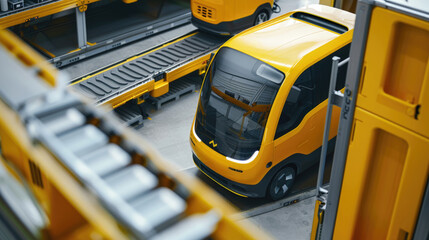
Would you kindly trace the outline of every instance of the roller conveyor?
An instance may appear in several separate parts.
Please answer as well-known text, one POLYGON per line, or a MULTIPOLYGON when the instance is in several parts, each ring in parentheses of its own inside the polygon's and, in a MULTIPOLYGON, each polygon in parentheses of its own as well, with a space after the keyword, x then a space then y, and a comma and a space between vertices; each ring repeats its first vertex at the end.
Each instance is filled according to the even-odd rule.
MULTIPOLYGON (((184 213, 186 205, 185 200, 172 190, 164 187, 157 188, 158 180, 154 172, 138 164, 132 164, 132 154, 123 146, 109 143, 109 138, 103 129, 84 122, 79 126, 74 126, 74 117, 67 119, 61 114, 57 114, 64 126, 60 131, 50 133, 50 123, 44 120, 51 117, 51 111, 55 109, 50 109, 47 113, 42 110, 39 116, 30 123, 35 124, 40 131, 40 141, 52 151, 76 176, 83 183, 93 190, 109 212, 116 217, 139 238, 147 238, 153 236, 157 231, 161 231, 167 226, 177 220, 184 213)), ((85 119, 82 107, 78 104, 73 107, 67 108, 81 115, 79 119, 85 119)), ((59 105, 54 112, 64 112, 59 105)))
POLYGON ((165 80, 167 73, 195 59, 208 54, 218 48, 225 40, 225 38, 216 38, 204 33, 198 32, 187 36, 177 41, 159 48, 143 55, 126 61, 106 71, 101 72, 83 79, 72 86, 74 90, 92 99, 97 104, 102 104, 118 96, 150 82, 154 83, 161 80, 165 80))
MULTIPOLYGON (((0 81, 0 132, 1 140, 0 170, 16 171, 15 177, 22 176, 19 182, 13 177, 7 177, 18 184, 25 180, 28 194, 33 197, 25 197, 25 201, 34 203, 38 210, 31 213, 43 219, 39 225, 33 227, 25 221, 30 213, 16 216, 21 220, 24 228, 32 229, 31 233, 34 238, 49 238, 86 239, 95 236, 108 239, 223 239, 231 238, 244 239, 268 239, 265 235, 252 228, 246 230, 229 217, 234 211, 220 198, 199 182, 181 175, 163 161, 159 155, 151 148, 149 143, 121 125, 111 114, 84 101, 77 96, 69 93, 60 82, 61 78, 54 69, 35 65, 28 52, 21 52, 22 46, 14 46, 16 39, 0 32, 0 38, 14 47, 13 53, 0 45, 0 55, 4 61, 0 68, 4 72, 15 70, 13 75, 5 75, 0 81), (57 77, 53 85, 49 76, 46 71, 57 77)), ((9 186, 0 188, 0 196, 7 195, 11 198, 1 206, 16 205, 13 200, 16 196, 9 186)), ((18 213, 26 210, 21 206, 17 206, 18 213)))
MULTIPOLYGON (((147 239, 165 231, 174 231, 176 224, 193 216, 184 214, 188 204, 186 200, 190 192, 182 186, 183 191, 175 190, 162 185, 160 176, 161 170, 153 165, 146 166, 139 164, 133 163, 132 159, 139 155, 145 155, 144 150, 125 140, 120 144, 109 143, 110 133, 119 131, 102 116, 96 117, 103 122, 98 127, 88 123, 88 118, 92 111, 72 96, 63 96, 64 102, 60 104, 50 104, 46 101, 43 107, 24 111, 28 129, 33 129, 34 139, 51 152, 59 162, 65 166, 88 191, 96 196, 97 200, 103 205, 105 210, 117 219, 118 223, 132 235, 139 239, 147 239)), ((210 229, 214 229, 220 219, 219 215, 208 212, 208 213, 195 215, 203 218, 209 223, 199 226, 207 232, 201 239, 211 234, 210 229)), ((10 95, 6 93, 2 96, 13 103, 14 99, 9 99, 10 95)), ((181 234, 191 234, 184 232, 175 232, 180 238, 181 234)), ((21 102, 15 102, 17 106, 23 106, 21 102)))

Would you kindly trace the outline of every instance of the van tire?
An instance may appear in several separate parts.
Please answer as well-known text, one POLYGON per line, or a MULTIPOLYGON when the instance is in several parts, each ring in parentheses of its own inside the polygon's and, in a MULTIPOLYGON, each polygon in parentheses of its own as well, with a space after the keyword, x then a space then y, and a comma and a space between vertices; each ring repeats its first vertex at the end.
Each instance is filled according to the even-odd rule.
POLYGON ((268 189, 268 196, 273 200, 278 200, 285 197, 293 185, 295 180, 296 173, 295 169, 291 166, 285 166, 287 167, 281 169, 276 173, 272 179, 268 189))
POLYGON ((267 12, 263 10, 259 12, 256 16, 254 22, 254 26, 255 26, 264 22, 268 20, 269 20, 269 16, 267 12))

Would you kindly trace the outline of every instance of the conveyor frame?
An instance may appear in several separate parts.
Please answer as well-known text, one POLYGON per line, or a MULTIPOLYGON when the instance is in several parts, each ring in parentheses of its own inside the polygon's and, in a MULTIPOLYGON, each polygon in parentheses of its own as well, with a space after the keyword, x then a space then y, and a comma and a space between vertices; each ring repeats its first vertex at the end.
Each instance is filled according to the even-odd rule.
POLYGON ((179 78, 197 70, 204 71, 210 57, 210 53, 216 50, 227 38, 221 37, 215 38, 205 33, 195 32, 141 55, 133 57, 121 63, 72 83, 71 89, 92 99, 97 105, 110 104, 115 108, 123 104, 144 94, 149 93, 153 97, 158 97, 168 92, 169 88, 169 83, 179 78))
POLYGON ((122 35, 118 36, 93 44, 89 44, 87 40, 86 20, 85 16, 88 4, 100 1, 101 0, 60 0, 56 1, 48 1, 28 6, 20 9, 7 11, 7 12, 0 14, 0 30, 21 24, 34 22, 41 18, 71 9, 75 8, 77 34, 76 38, 78 43, 77 49, 73 50, 66 54, 59 56, 52 55, 48 50, 42 49, 43 52, 49 52, 48 57, 52 57, 49 61, 58 67, 62 67, 89 57, 124 45, 137 40, 145 38, 164 31, 172 29, 191 22, 191 12, 188 10, 181 11, 167 19, 163 19, 155 20, 143 25, 139 28, 122 35))
POLYGON ((78 23, 77 27, 78 31, 77 33, 79 41, 79 47, 76 51, 72 51, 66 54, 49 59, 49 62, 53 63, 57 67, 62 67, 101 53, 123 46, 134 41, 149 37, 158 33, 172 29, 190 23, 191 17, 191 13, 187 11, 168 19, 156 20, 149 23, 150 24, 143 25, 138 29, 119 36, 114 37, 95 44, 89 45, 86 36, 86 28, 84 26, 85 13, 82 13, 77 10, 76 11, 78 23))

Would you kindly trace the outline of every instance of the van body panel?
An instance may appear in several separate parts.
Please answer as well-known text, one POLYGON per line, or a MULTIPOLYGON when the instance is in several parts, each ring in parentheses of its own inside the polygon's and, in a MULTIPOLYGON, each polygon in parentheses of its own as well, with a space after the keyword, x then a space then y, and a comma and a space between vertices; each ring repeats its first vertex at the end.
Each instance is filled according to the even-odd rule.
MULTIPOLYGON (((327 99, 308 113, 297 127, 286 134, 274 140, 274 158, 273 163, 276 164, 286 159, 294 154, 299 154, 308 155, 320 147, 323 137, 324 124, 327 108, 327 99)), ((329 136, 329 141, 336 136, 337 128, 339 120, 341 108, 334 106, 332 114, 331 125, 329 136)))
MULTIPOLYGON (((338 39, 339 34, 316 26, 291 17, 294 12, 292 12, 254 27, 243 32, 238 36, 233 37, 223 45, 231 47, 240 46, 240 49, 246 49, 246 53, 279 69, 287 74, 290 68, 294 66, 306 56, 314 51, 323 51, 323 47, 331 41, 342 41, 338 39)), ((353 16, 346 15, 347 20, 338 23, 347 23, 348 29, 352 29, 353 25, 349 26, 348 22, 354 20, 354 14, 349 13, 353 16)), ((328 55, 333 46, 325 46, 326 55, 328 55)), ((302 9, 301 12, 313 12, 302 9)), ((352 34, 347 32, 343 34, 352 34)), ((337 10, 341 12, 345 11, 337 10)), ((339 43, 333 43, 336 45, 339 43)))
MULTIPOLYGON (((348 56, 349 47, 352 39, 354 14, 324 6, 311 6, 298 11, 312 14, 346 26, 349 30, 342 34, 330 30, 293 17, 293 12, 245 31, 228 40, 216 53, 205 76, 202 88, 196 116, 193 122, 190 135, 191 147, 196 159, 196 163, 204 173, 226 188, 239 195, 263 197, 275 173, 290 164, 298 174, 310 166, 316 159, 322 143, 324 122, 327 108, 327 100, 324 94, 316 91, 326 91, 329 86, 329 77, 332 55, 338 53, 343 59, 348 56), (256 72, 257 77, 266 76, 268 86, 278 83, 278 88, 265 113, 265 122, 261 124, 263 133, 259 148, 253 154, 241 155, 241 160, 224 154, 217 147, 222 138, 209 138, 196 134, 206 134, 199 129, 195 130, 198 121, 198 128, 208 128, 207 124, 215 123, 210 128, 219 128, 231 127, 222 124, 222 117, 229 121, 229 110, 222 109, 214 115, 206 116, 204 111, 209 111, 207 103, 213 98, 218 99, 218 107, 223 105, 233 108, 241 109, 241 129, 246 119, 256 112, 250 107, 260 104, 241 97, 250 94, 246 90, 250 83, 237 80, 242 78, 262 84, 259 80, 251 79, 256 72), (289 121, 283 119, 288 106, 298 105, 287 101, 292 89, 299 92, 298 101, 311 104, 301 111, 298 120, 291 121, 290 129, 279 133, 280 121, 289 121), (277 82, 271 78, 276 75, 258 74, 258 67, 264 64, 284 74, 283 80, 277 82), (224 72, 223 81, 230 80, 229 85, 245 84, 239 88, 226 85, 222 91, 215 87, 217 71, 224 72), (248 58, 237 57, 237 61, 226 60, 226 52, 223 48, 238 55, 248 55, 248 58), (240 62, 238 59, 250 59, 252 67, 248 63, 240 62), (307 77, 313 86, 305 86, 307 77), (200 102, 204 93, 204 103, 200 102), (239 91, 234 93, 227 88, 239 91), (296 85, 302 81, 304 85, 296 85), (245 69, 249 69, 247 74, 245 69)), ((329 138, 331 143, 335 139, 340 111, 339 107, 334 107, 329 138)), ((248 141, 246 136, 241 136, 241 130, 238 137, 231 134, 223 138, 239 138, 248 141)), ((337 90, 344 87, 344 82, 337 90)))

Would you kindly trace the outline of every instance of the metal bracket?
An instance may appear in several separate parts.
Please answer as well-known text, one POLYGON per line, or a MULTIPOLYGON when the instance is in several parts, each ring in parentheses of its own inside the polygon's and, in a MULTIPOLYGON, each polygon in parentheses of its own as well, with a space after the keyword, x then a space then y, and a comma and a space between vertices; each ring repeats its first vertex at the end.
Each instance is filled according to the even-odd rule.
POLYGON ((344 94, 340 91, 333 91, 335 92, 331 94, 331 101, 330 103, 337 106, 341 107, 343 103, 344 99, 344 94))
POLYGON ((87 9, 88 8, 87 5, 91 3, 90 2, 89 0, 78 0, 76 5, 78 8, 80 12, 85 12, 87 9))
POLYGON ((328 190, 324 188, 320 187, 319 186, 319 191, 318 189, 319 193, 323 194, 327 194, 328 192, 328 190))
POLYGON ((155 75, 153 77, 156 83, 158 81, 166 78, 166 73, 164 72, 160 72, 155 75))

